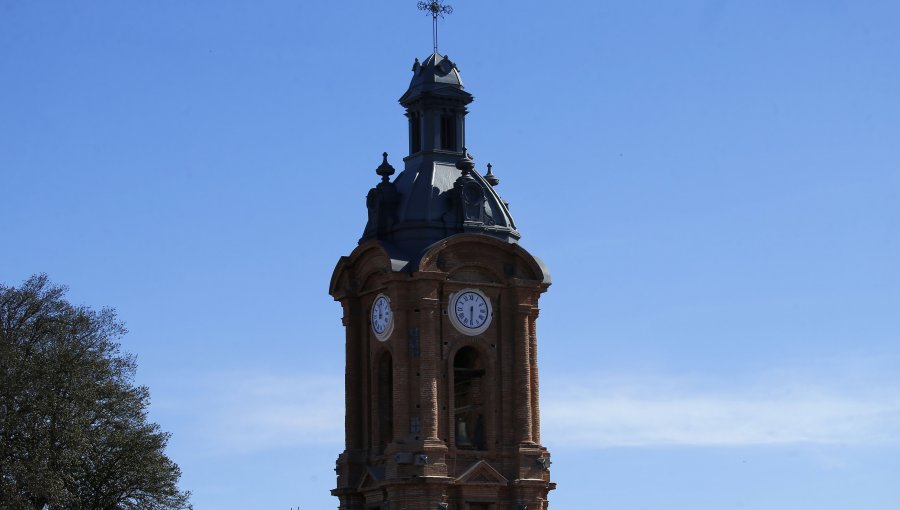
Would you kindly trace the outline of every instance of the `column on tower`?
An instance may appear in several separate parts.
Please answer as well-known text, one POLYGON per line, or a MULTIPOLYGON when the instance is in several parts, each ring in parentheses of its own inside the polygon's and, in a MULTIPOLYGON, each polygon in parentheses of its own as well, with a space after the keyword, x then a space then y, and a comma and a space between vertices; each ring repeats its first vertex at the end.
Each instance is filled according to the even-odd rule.
POLYGON ((539 312, 538 308, 532 306, 532 311, 529 315, 529 346, 531 379, 530 383, 531 397, 532 429, 532 440, 539 445, 541 441, 540 430, 539 380, 538 374, 537 349, 536 321, 539 312))
POLYGON ((514 358, 514 376, 516 396, 516 423, 519 443, 532 443, 532 411, 531 388, 531 357, 529 353, 531 328, 530 324, 532 307, 530 303, 530 292, 519 288, 517 295, 519 302, 517 308, 515 330, 516 340, 514 344, 515 351, 514 358))

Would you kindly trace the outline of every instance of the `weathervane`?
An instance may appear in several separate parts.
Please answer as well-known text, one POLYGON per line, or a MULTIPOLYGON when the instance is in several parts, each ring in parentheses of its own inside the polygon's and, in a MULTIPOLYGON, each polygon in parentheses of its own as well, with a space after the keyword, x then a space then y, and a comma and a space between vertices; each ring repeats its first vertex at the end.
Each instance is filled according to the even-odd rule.
POLYGON ((423 1, 418 1, 418 9, 424 11, 432 16, 433 20, 433 39, 434 53, 437 53, 438 49, 437 22, 438 17, 442 18, 446 15, 452 14, 453 10, 452 6, 446 4, 441 0, 433 0, 429 2, 423 1))

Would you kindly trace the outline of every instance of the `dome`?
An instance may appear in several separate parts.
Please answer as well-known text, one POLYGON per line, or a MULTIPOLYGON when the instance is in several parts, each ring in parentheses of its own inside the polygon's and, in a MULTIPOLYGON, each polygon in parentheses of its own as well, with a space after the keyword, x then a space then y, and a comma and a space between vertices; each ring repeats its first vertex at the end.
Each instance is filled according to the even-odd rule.
POLYGON ((434 53, 423 62, 416 59, 409 88, 400 99, 409 120, 410 154, 403 159, 404 168, 391 183, 389 177, 395 172, 386 157, 376 171, 383 179, 367 196, 369 219, 360 243, 378 238, 395 259, 416 261, 429 246, 448 237, 462 233, 483 234, 515 244, 520 237, 506 202, 498 194, 495 187, 500 181, 493 174, 484 177, 477 171, 471 155, 466 149, 464 121, 468 105, 474 98, 464 88, 458 66, 446 56, 434 53))

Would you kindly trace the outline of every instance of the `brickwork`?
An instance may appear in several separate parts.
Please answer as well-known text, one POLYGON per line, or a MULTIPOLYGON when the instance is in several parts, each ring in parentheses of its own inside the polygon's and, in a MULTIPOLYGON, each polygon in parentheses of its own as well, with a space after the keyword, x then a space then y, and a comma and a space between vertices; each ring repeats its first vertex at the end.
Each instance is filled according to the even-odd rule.
POLYGON ((458 234, 441 241, 424 254, 413 272, 396 272, 379 240, 368 241, 339 261, 332 278, 330 294, 342 304, 347 347, 345 449, 336 462, 337 488, 331 492, 340 499, 340 510, 388 509, 393 510, 519 510, 523 504, 530 510, 547 509, 547 494, 554 486, 549 477, 549 453, 540 443, 536 324, 539 297, 550 284, 544 266, 519 245, 479 234, 458 234), (452 293, 475 288, 490 300, 494 314, 485 332, 471 337, 455 329, 448 316, 448 303, 452 293), (389 297, 395 326, 386 341, 377 340, 370 325, 371 306, 378 294, 389 297))

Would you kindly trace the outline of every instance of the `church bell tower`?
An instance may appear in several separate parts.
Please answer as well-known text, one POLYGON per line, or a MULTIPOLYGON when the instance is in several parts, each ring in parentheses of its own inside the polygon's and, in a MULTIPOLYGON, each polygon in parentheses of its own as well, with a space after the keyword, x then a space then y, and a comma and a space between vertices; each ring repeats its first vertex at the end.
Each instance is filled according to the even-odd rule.
POLYGON ((499 181, 489 166, 482 176, 466 148, 465 117, 473 96, 465 90, 457 64, 437 51, 423 61, 415 60, 410 86, 400 99, 408 121, 409 153, 397 178, 386 153, 376 171, 381 180, 367 194, 368 220, 357 248, 337 262, 330 284, 330 294, 342 305, 346 339, 345 404, 345 448, 336 461, 337 487, 332 491, 343 510, 547 510, 547 493, 555 487, 549 477, 550 453, 541 445, 539 408, 536 323, 539 297, 550 285, 550 274, 542 262, 523 248, 508 205, 496 192, 499 181))

